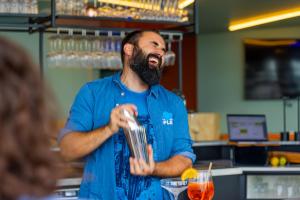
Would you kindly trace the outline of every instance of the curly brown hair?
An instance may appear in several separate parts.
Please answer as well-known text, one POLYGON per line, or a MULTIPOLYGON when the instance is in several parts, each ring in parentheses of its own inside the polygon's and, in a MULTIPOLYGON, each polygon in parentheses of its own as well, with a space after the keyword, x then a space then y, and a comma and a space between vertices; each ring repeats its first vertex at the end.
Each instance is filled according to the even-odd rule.
POLYGON ((58 177, 56 166, 58 159, 50 150, 50 145, 48 136, 50 136, 54 130, 53 122, 54 118, 54 114, 49 107, 48 101, 49 94, 39 73, 38 67, 34 65, 30 57, 26 54, 25 50, 13 43, 3 38, 0 38, 0 178, 1 182, 0 189, 0 199, 11 200, 17 199, 23 195, 35 197, 39 197, 50 194, 55 189, 56 181, 58 177))

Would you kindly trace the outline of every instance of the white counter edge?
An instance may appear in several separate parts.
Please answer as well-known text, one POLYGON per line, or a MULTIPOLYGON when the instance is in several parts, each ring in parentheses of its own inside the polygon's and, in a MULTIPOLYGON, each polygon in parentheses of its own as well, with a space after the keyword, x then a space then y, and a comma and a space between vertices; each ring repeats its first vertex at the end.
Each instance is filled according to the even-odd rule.
POLYGON ((300 172, 300 167, 241 167, 242 171, 245 172, 300 172))
POLYGON ((82 178, 66 178, 58 180, 57 185, 58 187, 69 186, 74 186, 72 185, 76 186, 80 185, 81 181, 82 178))
POLYGON ((243 174, 243 172, 241 168, 228 168, 226 169, 216 169, 212 170, 212 176, 222 176, 237 175, 243 174))

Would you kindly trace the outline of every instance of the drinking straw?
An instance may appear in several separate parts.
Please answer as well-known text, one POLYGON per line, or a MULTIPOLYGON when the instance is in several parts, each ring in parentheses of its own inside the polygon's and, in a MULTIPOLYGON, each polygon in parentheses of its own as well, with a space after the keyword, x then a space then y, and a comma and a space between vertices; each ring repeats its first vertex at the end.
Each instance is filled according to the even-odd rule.
POLYGON ((212 162, 211 161, 209 165, 208 172, 210 175, 212 167, 212 162))
MULTIPOLYGON (((206 194, 208 191, 207 192, 208 188, 208 184, 209 184, 210 183, 205 184, 205 188, 203 193, 202 194, 201 200, 204 200, 206 196, 206 194)), ((207 179, 211 173, 212 166, 212 162, 210 162, 208 170, 207 179)))

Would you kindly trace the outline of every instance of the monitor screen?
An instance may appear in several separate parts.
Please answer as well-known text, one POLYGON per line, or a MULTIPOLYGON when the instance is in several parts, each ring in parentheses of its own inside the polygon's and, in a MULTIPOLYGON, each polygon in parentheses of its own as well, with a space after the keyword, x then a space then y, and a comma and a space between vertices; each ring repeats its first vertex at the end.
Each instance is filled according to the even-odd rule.
POLYGON ((265 115, 236 115, 230 114, 228 115, 227 116, 227 122, 229 138, 230 141, 266 141, 267 139, 267 131, 266 120, 265 115))
POLYGON ((244 46, 245 54, 244 93, 245 99, 253 100, 262 99, 279 99, 285 96, 292 98, 294 98, 300 95, 300 39, 244 39, 244 46))

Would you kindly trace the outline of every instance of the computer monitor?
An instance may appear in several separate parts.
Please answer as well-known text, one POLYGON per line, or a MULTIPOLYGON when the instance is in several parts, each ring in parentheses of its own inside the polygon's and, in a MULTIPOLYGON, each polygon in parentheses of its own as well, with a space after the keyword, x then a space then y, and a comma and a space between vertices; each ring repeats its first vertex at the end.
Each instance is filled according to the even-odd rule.
POLYGON ((267 130, 266 119, 265 115, 255 115, 235 114, 228 114, 227 117, 227 123, 229 138, 230 141, 265 141, 268 139, 267 136, 267 130))

